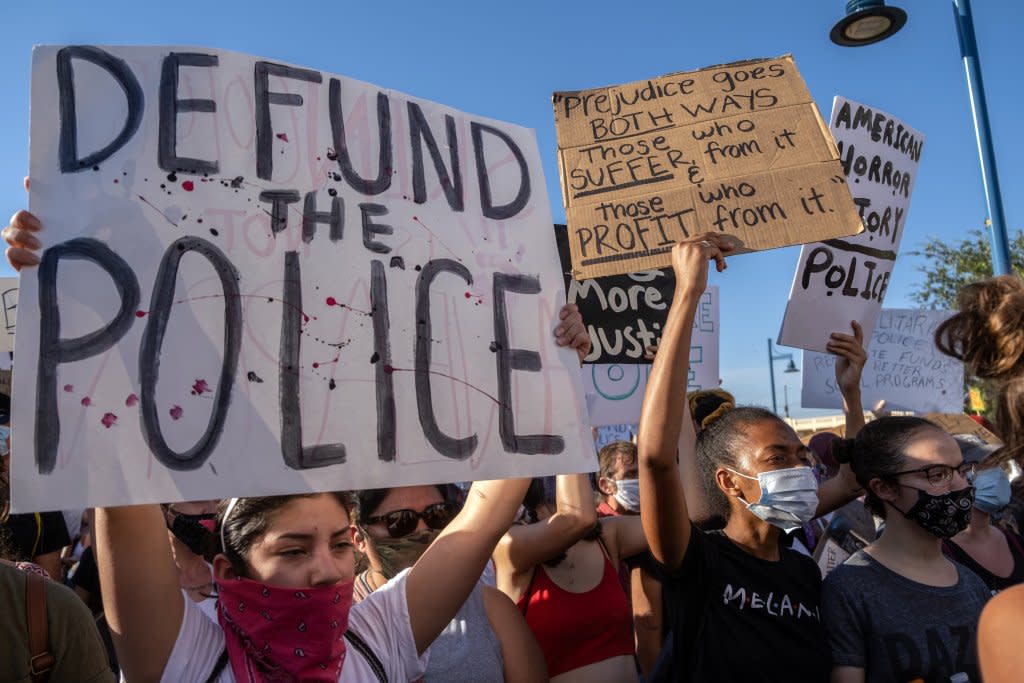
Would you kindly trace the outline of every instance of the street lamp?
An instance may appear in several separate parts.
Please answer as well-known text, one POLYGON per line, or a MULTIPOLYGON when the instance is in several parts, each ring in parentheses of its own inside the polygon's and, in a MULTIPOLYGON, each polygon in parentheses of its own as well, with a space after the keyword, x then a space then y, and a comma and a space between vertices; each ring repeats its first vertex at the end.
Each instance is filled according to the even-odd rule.
MULTIPOLYGON (((973 118, 981 166, 983 185, 989 217, 992 265, 995 276, 1012 273, 1007 233, 993 146, 978 52, 969 0, 952 0, 954 15, 969 94, 971 98, 973 118)), ((885 6, 884 0, 849 0, 846 4, 846 16, 832 28, 829 38, 838 45, 852 47, 867 45, 883 40, 896 33, 906 22, 906 13, 898 8, 885 6)))
POLYGON ((795 373, 799 371, 795 364, 793 353, 783 353, 775 354, 771 338, 768 338, 768 350, 769 364, 773 413, 777 413, 777 404, 774 373, 774 362, 788 359, 789 362, 784 371, 786 373, 795 373))

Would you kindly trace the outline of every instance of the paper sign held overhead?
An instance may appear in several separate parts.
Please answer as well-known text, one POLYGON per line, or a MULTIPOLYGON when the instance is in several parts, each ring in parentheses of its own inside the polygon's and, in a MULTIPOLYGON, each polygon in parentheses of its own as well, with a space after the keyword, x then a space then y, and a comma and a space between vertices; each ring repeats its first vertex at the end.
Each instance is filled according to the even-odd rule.
POLYGON ((850 332, 850 320, 858 320, 868 338, 877 321, 902 239, 924 141, 922 134, 889 114, 841 97, 835 97, 830 127, 839 151, 843 170, 865 228, 863 233, 851 237, 804 245, 801 251, 778 341, 782 345, 823 352, 832 331, 850 332))
MULTIPOLYGON (((862 403, 869 407, 884 399, 887 408, 894 410, 952 413, 963 409, 963 364, 941 353, 934 344, 934 333, 937 326, 952 314, 947 311, 900 309, 882 309, 871 338, 867 345, 868 359, 862 374, 862 403)), ((802 408, 842 408, 842 398, 834 376, 835 355, 804 351, 802 367, 802 408)))
POLYGON ((280 494, 595 470, 576 354, 556 346, 553 335, 564 292, 540 160, 533 132, 340 76, 212 48, 39 46, 33 53, 30 205, 46 227, 43 263, 22 277, 14 413, 13 503, 23 510, 280 494))
POLYGON ((844 181, 837 150, 791 56, 734 63, 617 86, 580 91, 556 92, 552 97, 558 139, 560 175, 569 228, 574 278, 584 279, 669 266, 671 246, 683 238, 706 232, 720 232, 740 245, 740 252, 761 250, 856 234, 863 228, 844 181))

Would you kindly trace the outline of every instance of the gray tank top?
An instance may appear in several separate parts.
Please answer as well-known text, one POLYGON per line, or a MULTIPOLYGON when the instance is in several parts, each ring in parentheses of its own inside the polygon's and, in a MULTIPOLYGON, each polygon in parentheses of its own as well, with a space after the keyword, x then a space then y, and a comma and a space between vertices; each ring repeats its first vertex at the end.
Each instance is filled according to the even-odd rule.
POLYGON ((499 643, 485 612, 483 597, 484 583, 478 582, 467 600, 454 618, 429 648, 429 660, 424 681, 431 683, 500 683, 504 682, 503 661, 499 643))

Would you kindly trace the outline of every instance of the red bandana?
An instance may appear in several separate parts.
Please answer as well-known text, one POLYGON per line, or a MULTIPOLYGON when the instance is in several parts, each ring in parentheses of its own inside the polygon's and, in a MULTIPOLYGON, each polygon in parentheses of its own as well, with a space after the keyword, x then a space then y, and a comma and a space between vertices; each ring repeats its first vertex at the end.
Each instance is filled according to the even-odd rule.
POLYGON ((236 681, 243 683, 272 683, 298 681, 320 681, 337 683, 345 658, 345 635, 352 601, 353 581, 322 587, 298 589, 270 586, 248 579, 239 578, 217 583, 219 622, 225 634, 227 652, 236 681))

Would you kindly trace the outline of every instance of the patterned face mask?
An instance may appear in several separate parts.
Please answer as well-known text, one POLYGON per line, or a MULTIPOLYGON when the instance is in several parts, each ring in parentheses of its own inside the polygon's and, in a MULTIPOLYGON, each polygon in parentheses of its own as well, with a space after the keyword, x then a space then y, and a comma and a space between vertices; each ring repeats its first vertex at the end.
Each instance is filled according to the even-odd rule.
POLYGON ((236 681, 248 683, 267 683, 279 681, 317 681, 337 683, 347 653, 344 638, 352 601, 353 581, 327 586, 298 589, 271 586, 243 578, 215 582, 219 591, 218 620, 225 634, 227 653, 236 681))
POLYGON ((899 511, 907 518, 912 520, 924 529, 939 538, 951 538, 965 529, 969 524, 975 496, 975 488, 971 486, 935 496, 923 490, 907 486, 918 491, 918 500, 908 511, 899 511))
POLYGON ((429 529, 396 539, 372 537, 364 529, 363 533, 369 540, 381 562, 380 572, 389 580, 393 578, 404 569, 412 567, 419 558, 441 532, 429 529))

